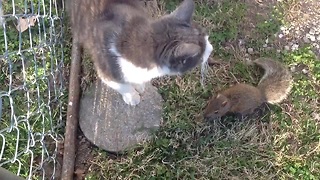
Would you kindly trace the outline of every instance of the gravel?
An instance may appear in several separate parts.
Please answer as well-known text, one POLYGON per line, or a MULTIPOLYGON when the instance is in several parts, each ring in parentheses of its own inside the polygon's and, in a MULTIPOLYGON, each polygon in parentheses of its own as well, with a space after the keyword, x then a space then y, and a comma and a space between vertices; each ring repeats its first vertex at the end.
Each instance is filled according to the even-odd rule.
POLYGON ((314 52, 318 55, 320 55, 320 13, 319 8, 320 10, 320 4, 319 0, 300 0, 295 4, 291 5, 300 8, 294 10, 296 11, 286 12, 291 15, 287 18, 287 22, 291 22, 289 25, 280 27, 280 31, 277 36, 280 40, 285 41, 284 50, 291 50, 293 51, 298 49, 297 48, 305 44, 310 45, 314 48, 314 52))

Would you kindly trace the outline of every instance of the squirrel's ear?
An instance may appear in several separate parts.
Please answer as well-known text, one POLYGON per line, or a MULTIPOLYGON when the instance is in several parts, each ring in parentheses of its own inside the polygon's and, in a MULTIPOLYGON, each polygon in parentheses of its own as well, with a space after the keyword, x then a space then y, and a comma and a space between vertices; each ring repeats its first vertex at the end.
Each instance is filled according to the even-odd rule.
POLYGON ((222 103, 222 107, 225 107, 228 102, 229 101, 225 101, 222 103))

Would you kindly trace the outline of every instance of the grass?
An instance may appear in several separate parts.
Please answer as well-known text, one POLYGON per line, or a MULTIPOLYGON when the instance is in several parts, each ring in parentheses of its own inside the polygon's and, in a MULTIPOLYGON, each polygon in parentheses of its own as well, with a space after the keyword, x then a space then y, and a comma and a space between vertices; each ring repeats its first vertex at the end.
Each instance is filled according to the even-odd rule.
MULTIPOLYGON (((67 94, 64 82, 64 65, 68 65, 69 57, 63 57, 69 53, 69 48, 63 47, 58 42, 62 40, 63 30, 62 21, 52 13, 53 20, 50 22, 49 13, 49 3, 42 4, 42 1, 32 0, 34 1, 15 1, 15 11, 16 15, 27 14, 32 14, 32 6, 35 11, 34 14, 39 14, 38 23, 20 34, 16 29, 17 22, 14 16, 10 16, 13 12, 11 1, 2 2, 3 14, 7 15, 5 28, 0 27, 0 97, 2 101, 1 105, 0 134, 0 165, 8 170, 25 178, 37 179, 45 172, 48 177, 52 175, 53 166, 52 164, 56 157, 58 149, 57 144, 59 140, 62 126, 62 120, 65 115, 66 100, 67 94), (43 168, 48 164, 51 164, 50 169, 43 168), (41 7, 38 13, 38 1, 41 7)), ((53 165, 57 167, 57 162, 53 165)))
MULTIPOLYGON (((320 154, 319 107, 320 62, 309 46, 300 46, 297 51, 286 51, 281 48, 277 39, 274 35, 279 29, 281 24, 286 23, 284 15, 288 9, 288 2, 273 4, 268 4, 269 9, 264 9, 262 15, 253 16, 254 5, 255 1, 250 2, 225 0, 226 1, 197 1, 197 9, 195 13, 195 19, 207 27, 210 33, 210 39, 214 45, 214 51, 212 57, 218 63, 210 67, 204 89, 200 85, 200 73, 198 68, 181 77, 161 78, 154 81, 165 101, 163 114, 164 124, 151 141, 142 144, 122 155, 110 154, 95 148, 95 157, 90 163, 90 167, 85 179, 307 179, 318 179, 320 175, 320 154), (293 71, 294 81, 293 89, 289 97, 279 105, 269 106, 269 110, 261 117, 254 117, 242 121, 229 117, 220 121, 208 122, 197 121, 197 116, 204 108, 209 97, 216 92, 238 82, 243 82, 256 85, 261 77, 261 72, 255 67, 246 65, 247 58, 252 59, 257 57, 271 57, 284 63, 293 71), (254 49, 254 53, 249 55, 245 52, 249 47, 254 49), (245 40, 245 44, 241 46, 237 45, 240 39, 245 40), (268 38, 268 48, 262 48, 268 38), (250 22, 255 26, 249 26, 250 22)), ((171 1, 167 3, 162 3, 168 11, 173 9, 178 1, 171 1)))

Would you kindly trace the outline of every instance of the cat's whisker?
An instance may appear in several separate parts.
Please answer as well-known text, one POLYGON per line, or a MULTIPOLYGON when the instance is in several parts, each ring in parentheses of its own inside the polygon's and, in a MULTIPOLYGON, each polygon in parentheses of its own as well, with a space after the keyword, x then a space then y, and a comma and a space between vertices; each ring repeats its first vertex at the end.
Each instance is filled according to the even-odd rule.
POLYGON ((209 66, 208 63, 208 61, 204 61, 203 63, 202 61, 201 68, 201 78, 200 83, 201 81, 201 86, 204 87, 205 82, 205 78, 207 74, 208 70, 207 72, 209 66))

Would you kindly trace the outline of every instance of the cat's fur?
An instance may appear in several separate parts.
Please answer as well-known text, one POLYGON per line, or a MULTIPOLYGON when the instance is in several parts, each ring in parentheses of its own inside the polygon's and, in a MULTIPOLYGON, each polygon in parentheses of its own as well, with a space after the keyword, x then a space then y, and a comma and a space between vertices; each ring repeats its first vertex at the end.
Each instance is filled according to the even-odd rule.
POLYGON ((176 75, 185 73, 201 63, 205 63, 210 55, 213 48, 208 40, 208 36, 204 29, 192 21, 192 17, 194 9, 194 2, 191 0, 185 0, 179 5, 175 11, 158 19, 152 19, 146 12, 139 1, 135 0, 69 0, 68 6, 71 19, 73 38, 90 53, 99 77, 107 85, 122 94, 123 99, 127 104, 136 105, 140 102, 140 95, 144 90, 144 84, 153 78, 168 75, 176 75))

